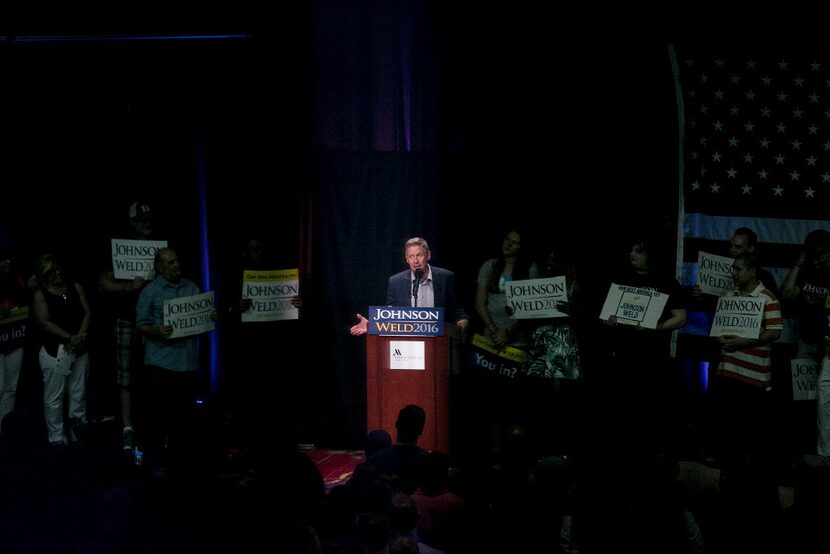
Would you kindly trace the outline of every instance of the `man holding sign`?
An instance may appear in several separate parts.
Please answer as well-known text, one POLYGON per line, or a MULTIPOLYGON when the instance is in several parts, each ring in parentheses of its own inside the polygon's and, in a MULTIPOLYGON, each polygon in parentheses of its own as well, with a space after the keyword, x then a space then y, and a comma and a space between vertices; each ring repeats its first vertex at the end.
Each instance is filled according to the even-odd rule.
MULTIPOLYGON (((679 341, 678 351, 682 353, 682 357, 690 362, 705 362, 708 368, 716 369, 720 354, 720 346, 710 332, 719 297, 730 291, 734 286, 731 269, 734 258, 743 253, 748 252, 758 256, 758 235, 749 227, 738 227, 733 233, 728 244, 728 257, 702 251, 698 252, 696 284, 689 290, 689 323, 679 341)), ((776 281, 770 272, 759 266, 756 275, 758 279, 774 296, 779 297, 776 281)))
POLYGON ((206 311, 208 320, 215 321, 219 315, 215 308, 200 309, 204 302, 198 286, 190 280, 183 278, 179 258, 172 248, 163 248, 157 252, 154 262, 157 277, 140 292, 136 309, 137 315, 136 324, 147 340, 144 359, 147 370, 151 373, 152 385, 151 397, 153 414, 147 454, 148 461, 164 471, 161 462, 166 437, 169 433, 169 448, 174 455, 187 452, 183 445, 193 434, 192 429, 197 387, 196 372, 198 361, 197 335, 181 330, 182 323, 174 324, 169 313, 171 304, 178 307, 174 310, 179 314, 188 308, 177 300, 186 297, 195 297, 193 318, 202 319, 201 311, 206 311))
POLYGON ((721 354, 715 381, 712 386, 713 402, 713 417, 710 429, 716 454, 729 460, 748 455, 758 462, 772 462, 771 455, 774 450, 769 432, 772 421, 770 416, 771 388, 771 343, 779 338, 783 324, 779 301, 758 279, 758 259, 753 253, 745 252, 736 257, 731 268, 736 290, 721 299, 712 332, 721 346, 721 354))
POLYGON ((277 444, 294 447, 300 438, 302 396, 297 392, 303 390, 303 373, 299 371, 278 371, 274 366, 274 350, 298 348, 304 338, 298 321, 302 304, 300 293, 299 270, 285 253, 274 252, 266 233, 253 232, 243 238, 240 244, 238 263, 228 265, 224 298, 232 299, 228 310, 229 318, 223 321, 223 352, 227 356, 224 367, 230 368, 223 376, 223 394, 232 436, 243 457, 258 459, 258 453, 277 444))
POLYGON ((122 428, 122 444, 125 451, 129 451, 131 456, 136 442, 136 435, 145 432, 141 427, 145 415, 141 413, 132 413, 139 403, 142 363, 144 351, 143 339, 135 324, 135 312, 137 300, 141 290, 153 277, 153 260, 157 250, 168 245, 166 241, 154 240, 157 222, 154 209, 147 202, 137 201, 129 206, 130 239, 111 239, 111 247, 106 268, 99 276, 99 289, 105 306, 111 310, 112 322, 111 333, 114 349, 112 362, 115 369, 122 428))

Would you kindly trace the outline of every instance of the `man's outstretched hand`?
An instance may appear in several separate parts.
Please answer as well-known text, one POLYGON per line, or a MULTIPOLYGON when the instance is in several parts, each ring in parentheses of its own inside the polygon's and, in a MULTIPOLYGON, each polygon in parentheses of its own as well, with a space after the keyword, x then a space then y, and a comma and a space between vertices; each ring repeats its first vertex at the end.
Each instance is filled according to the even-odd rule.
POLYGON ((368 321, 365 317, 358 313, 356 316, 358 318, 358 322, 350 328, 350 333, 355 336, 365 335, 368 331, 368 321))

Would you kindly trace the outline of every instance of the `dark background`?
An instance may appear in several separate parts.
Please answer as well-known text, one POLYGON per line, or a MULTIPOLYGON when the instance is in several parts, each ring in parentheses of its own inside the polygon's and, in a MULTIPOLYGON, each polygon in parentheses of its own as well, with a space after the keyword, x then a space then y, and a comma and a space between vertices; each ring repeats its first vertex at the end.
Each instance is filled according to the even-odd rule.
POLYGON ((591 279, 624 260, 627 235, 644 228, 674 241, 678 184, 676 105, 666 43, 728 34, 717 24, 704 33, 674 26, 667 14, 650 14, 662 23, 645 22, 638 13, 604 14, 491 10, 455 2, 281 2, 274 13, 239 10, 205 15, 205 22, 122 14, 108 22, 56 15, 2 28, 2 190, 0 239, 18 250, 22 265, 46 249, 61 254, 78 277, 93 290, 112 235, 126 232, 126 205, 141 197, 159 208, 166 235, 186 262, 185 274, 205 285, 204 258, 216 274, 236 262, 238 239, 252 229, 266 229, 285 263, 300 266, 305 307, 302 321, 286 335, 304 338, 281 346, 274 363, 278 370, 303 374, 304 440, 335 446, 360 446, 365 433, 365 343, 347 334, 355 313, 383 301, 387 276, 404 268, 401 248, 405 239, 418 234, 431 242, 434 264, 456 271, 460 295, 472 313, 477 267, 495 252, 507 227, 519 222, 538 245, 553 242, 573 251, 591 279))

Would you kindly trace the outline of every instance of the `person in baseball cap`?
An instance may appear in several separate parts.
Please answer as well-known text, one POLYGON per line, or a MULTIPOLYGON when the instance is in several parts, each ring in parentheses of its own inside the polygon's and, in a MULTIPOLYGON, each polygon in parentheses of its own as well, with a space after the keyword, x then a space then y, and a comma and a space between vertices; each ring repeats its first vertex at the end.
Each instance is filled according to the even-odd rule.
MULTIPOLYGON (((107 301, 113 308, 112 335, 115 341, 115 381, 118 387, 119 406, 121 413, 123 450, 131 456, 136 445, 136 430, 133 425, 144 419, 142 409, 135 400, 141 398, 136 392, 143 367, 142 359, 143 347, 140 334, 135 325, 135 309, 138 296, 148 281, 140 275, 130 279, 116 279, 112 268, 107 266, 99 277, 99 290, 106 295, 107 301)), ((144 241, 153 239, 155 235, 156 213, 149 203, 142 201, 134 201, 129 206, 129 222, 132 229, 130 239, 144 241)), ((142 435, 142 429, 138 428, 138 435, 142 435)))
POLYGON ((138 201, 131 204, 129 210, 129 216, 131 220, 147 220, 152 219, 154 212, 152 208, 148 203, 142 201, 138 201))

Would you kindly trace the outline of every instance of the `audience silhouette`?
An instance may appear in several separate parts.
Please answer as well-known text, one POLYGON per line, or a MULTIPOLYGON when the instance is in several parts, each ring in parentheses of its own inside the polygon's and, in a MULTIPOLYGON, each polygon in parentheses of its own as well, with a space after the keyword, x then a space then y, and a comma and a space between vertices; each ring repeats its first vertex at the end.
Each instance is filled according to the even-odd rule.
POLYGON ((402 490, 408 494, 413 493, 419 484, 418 467, 421 460, 427 455, 428 451, 418 445, 418 441, 423 431, 426 420, 426 415, 424 409, 418 405, 410 404, 400 409, 396 422, 396 440, 395 444, 377 451, 367 457, 366 463, 374 466, 379 474, 390 473, 400 477, 402 490))

